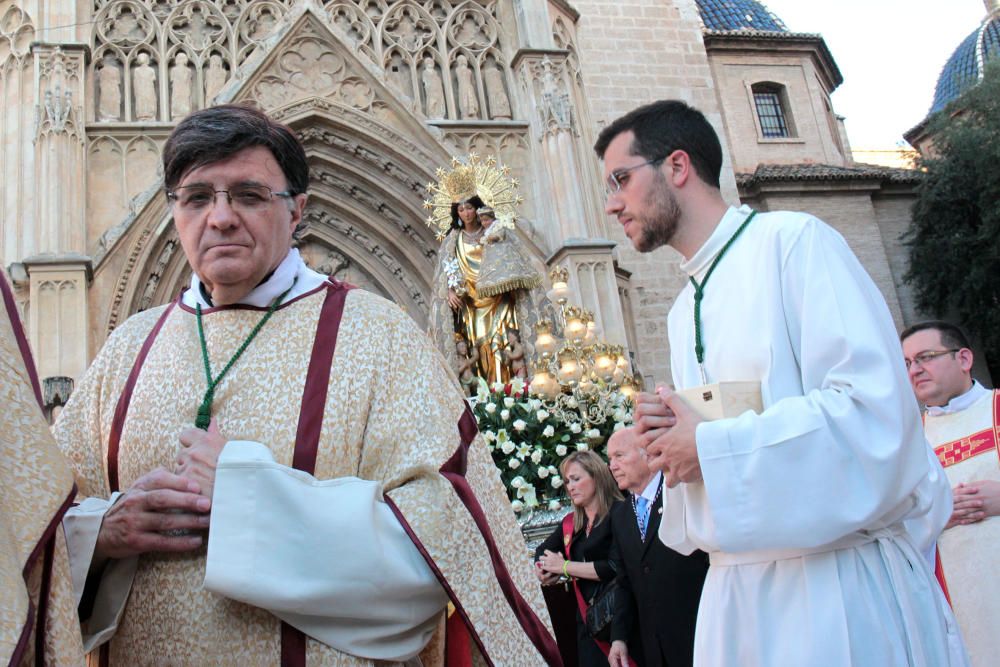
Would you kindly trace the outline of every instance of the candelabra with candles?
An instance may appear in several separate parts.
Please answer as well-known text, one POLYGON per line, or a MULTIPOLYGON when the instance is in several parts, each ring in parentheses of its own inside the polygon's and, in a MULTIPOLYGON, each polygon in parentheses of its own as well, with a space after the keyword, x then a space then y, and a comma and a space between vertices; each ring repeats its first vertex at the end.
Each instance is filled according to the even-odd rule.
POLYGON ((569 304, 568 271, 563 267, 555 267, 548 273, 553 287, 548 293, 549 299, 559 306, 559 321, 540 320, 535 327, 535 354, 530 391, 546 404, 546 409, 558 415, 569 409, 583 416, 590 424, 597 425, 604 423, 629 402, 638 389, 637 383, 630 373, 630 364, 621 345, 613 345, 599 339, 592 313, 578 306, 569 304), (561 328, 562 340, 557 337, 557 328, 561 328))

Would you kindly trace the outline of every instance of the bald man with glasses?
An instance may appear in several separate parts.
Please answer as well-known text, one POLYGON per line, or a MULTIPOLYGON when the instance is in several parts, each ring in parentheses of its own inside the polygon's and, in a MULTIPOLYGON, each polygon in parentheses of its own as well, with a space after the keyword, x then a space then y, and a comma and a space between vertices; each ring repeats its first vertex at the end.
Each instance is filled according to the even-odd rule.
POLYGON ((944 321, 927 321, 908 327, 900 337, 910 381, 917 400, 925 406, 924 419, 925 433, 940 461, 953 488, 954 507, 952 516, 938 540, 939 577, 948 592, 973 664, 978 665, 994 664, 1000 649, 1000 635, 995 631, 1000 612, 1000 577, 992 567, 1000 553, 1000 452, 1000 391, 986 389, 972 377, 973 355, 966 336, 958 327, 944 321))

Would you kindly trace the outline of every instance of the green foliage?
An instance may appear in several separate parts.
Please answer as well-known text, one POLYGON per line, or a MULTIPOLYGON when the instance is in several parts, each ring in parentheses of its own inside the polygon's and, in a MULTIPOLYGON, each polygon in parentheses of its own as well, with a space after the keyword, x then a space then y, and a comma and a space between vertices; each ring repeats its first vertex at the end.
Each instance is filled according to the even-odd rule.
POLYGON ((931 121, 927 131, 933 138, 935 157, 921 160, 919 166, 926 171, 926 177, 918 188, 918 199, 912 210, 913 222, 906 236, 910 261, 905 280, 915 287, 917 306, 940 317, 957 317, 963 327, 983 342, 991 369, 1000 366, 1000 202, 1000 63, 992 63, 986 67, 984 81, 971 89, 931 121))
POLYGON ((516 381, 513 385, 498 383, 489 388, 483 381, 473 406, 473 412, 506 488, 514 510, 520 512, 537 508, 555 510, 568 505, 565 487, 559 473, 559 466, 565 456, 575 450, 596 449, 604 457, 604 452, 598 449, 616 429, 632 423, 631 403, 622 394, 614 393, 611 414, 600 423, 592 423, 586 418, 588 408, 567 397, 557 403, 545 402, 529 393, 523 383, 516 381))

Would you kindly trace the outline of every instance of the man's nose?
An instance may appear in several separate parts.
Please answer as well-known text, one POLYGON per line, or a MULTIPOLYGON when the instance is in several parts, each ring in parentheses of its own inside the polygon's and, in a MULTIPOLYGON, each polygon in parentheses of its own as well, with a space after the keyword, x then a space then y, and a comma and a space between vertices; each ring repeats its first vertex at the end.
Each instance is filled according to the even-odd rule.
POLYGON ((208 220, 209 224, 221 228, 228 228, 238 224, 238 216, 233 209, 229 193, 223 190, 216 192, 212 207, 209 209, 208 220))
POLYGON ((616 215, 624 208, 618 192, 609 192, 606 197, 605 212, 609 215, 616 215))

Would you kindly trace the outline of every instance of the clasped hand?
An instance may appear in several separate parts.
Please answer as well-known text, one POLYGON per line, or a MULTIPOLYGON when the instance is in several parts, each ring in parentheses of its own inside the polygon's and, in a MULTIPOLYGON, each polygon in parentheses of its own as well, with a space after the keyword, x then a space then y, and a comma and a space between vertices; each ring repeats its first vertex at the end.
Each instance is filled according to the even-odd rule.
POLYGON ((536 576, 543 585, 550 585, 558 582, 562 574, 565 561, 564 556, 560 553, 554 552, 546 549, 536 562, 536 576))
POLYGON ((697 425, 703 421, 685 401, 671 389, 662 386, 654 393, 639 393, 635 399, 635 425, 640 436, 639 446, 646 450, 648 466, 663 471, 665 484, 671 489, 681 482, 687 483, 700 481, 702 477, 695 436, 697 425))
POLYGON ((211 497, 214 485, 216 463, 226 441, 220 432, 216 421, 212 420, 208 432, 193 428, 184 430, 179 437, 181 445, 173 472, 158 468, 140 477, 105 514, 95 549, 95 558, 125 558, 148 552, 182 552, 199 548, 203 541, 202 535, 185 533, 207 529, 210 522, 211 497))
POLYGON ((990 516, 1000 515, 1000 482, 992 480, 962 482, 953 488, 953 513, 944 529, 960 525, 970 525, 981 521, 990 516))

